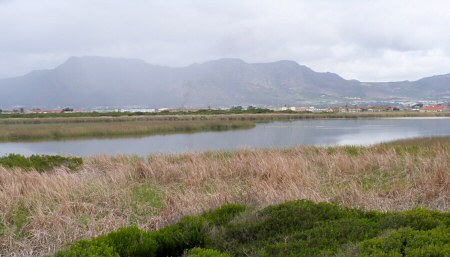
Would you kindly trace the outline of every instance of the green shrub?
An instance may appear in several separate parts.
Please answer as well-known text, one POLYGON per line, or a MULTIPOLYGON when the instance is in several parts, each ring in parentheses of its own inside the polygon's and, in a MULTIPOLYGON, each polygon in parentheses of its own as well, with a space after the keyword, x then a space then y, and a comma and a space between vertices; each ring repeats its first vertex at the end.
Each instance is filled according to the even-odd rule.
POLYGON ((71 170, 75 170, 81 167, 83 163, 82 158, 76 157, 67 157, 56 155, 34 155, 27 157, 17 154, 10 154, 0 158, 0 165, 9 168, 21 168, 27 170, 35 170, 41 172, 48 171, 56 167, 66 167, 71 170))
POLYGON ((239 214, 247 210, 248 209, 246 206, 233 204, 228 204, 230 205, 225 205, 217 209, 204 213, 202 216, 204 218, 212 225, 221 226, 219 225, 224 225, 228 223, 239 214))
POLYGON ((450 214, 426 210, 420 208, 405 212, 379 213, 379 212, 342 208, 334 204, 326 203, 317 204, 310 201, 300 200, 273 206, 257 211, 238 205, 227 205, 195 217, 187 216, 178 223, 154 232, 143 232, 136 228, 127 228, 84 242, 75 244, 65 252, 59 252, 60 256, 70 256, 61 254, 77 253, 82 254, 91 253, 102 257, 103 252, 120 256, 183 256, 262 256, 450 256, 450 214))
POLYGON ((109 246, 103 242, 95 240, 82 240, 72 245, 67 251, 60 251, 53 256, 58 257, 121 257, 117 252, 115 252, 113 247, 109 246))
POLYGON ((384 229, 396 229, 408 226, 418 230, 429 230, 437 227, 443 225, 450 226, 450 215, 447 213, 445 214, 434 211, 430 211, 422 208, 417 208, 412 210, 401 213, 392 213, 383 217, 380 222, 381 222, 380 226, 384 229))
MULTIPOLYGON (((417 209, 402 213, 390 213, 384 214, 372 211, 368 212, 342 208, 336 205, 324 203, 315 204, 309 201, 294 201, 275 206, 271 206, 232 222, 211 235, 212 247, 228 253, 234 256, 254 255, 259 256, 333 256, 341 252, 350 245, 372 239, 387 231, 401 229, 405 227, 411 227, 422 231, 426 231, 441 226, 448 229, 450 214, 435 212, 422 209, 417 209)), ((433 244, 424 245, 417 248, 422 250, 433 244)))
POLYGON ((221 253, 218 251, 211 249, 194 248, 189 250, 185 252, 185 256, 188 257, 230 257, 230 255, 223 253, 221 253))
POLYGON ((96 240, 105 244, 113 247, 114 251, 118 253, 122 257, 129 257, 138 256, 146 257, 156 256, 155 253, 157 250, 158 246, 155 240, 152 238, 151 233, 145 232, 140 230, 136 227, 130 227, 128 228, 123 228, 117 231, 112 232, 107 235, 99 237, 96 240))
POLYGON ((118 256, 122 257, 143 256, 141 257, 148 256, 148 257, 155 256, 158 247, 156 241, 152 238, 151 233, 142 231, 135 227, 127 227, 100 237, 89 240, 83 240, 74 244, 66 251, 61 251, 56 254, 55 257, 76 256, 118 256))
POLYGON ((450 228, 442 226, 430 230, 422 231, 413 229, 409 227, 389 231, 382 236, 361 242, 358 246, 359 256, 437 256, 443 256, 441 257, 450 256, 450 228))
POLYGON ((183 254, 184 250, 196 247, 203 247, 206 245, 207 237, 207 227, 206 220, 202 217, 194 217, 188 216, 183 218, 179 223, 162 229, 153 233, 153 238, 158 242, 158 247, 157 256, 179 256, 183 254))

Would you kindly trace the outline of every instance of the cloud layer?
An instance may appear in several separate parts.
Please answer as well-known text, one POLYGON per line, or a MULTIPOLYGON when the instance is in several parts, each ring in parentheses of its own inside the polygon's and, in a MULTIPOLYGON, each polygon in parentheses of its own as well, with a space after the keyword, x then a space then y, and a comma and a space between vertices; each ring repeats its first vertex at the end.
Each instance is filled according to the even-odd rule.
POLYGON ((174 66, 182 66, 213 59, 228 57, 241 58, 248 62, 264 62, 285 59, 293 60, 319 71, 330 71, 338 73, 346 78, 367 81, 412 80, 425 76, 450 72, 450 1, 389 0, 318 0, 314 1, 282 0, 234 0, 220 1, 198 0, 135 0, 131 1, 119 0, 0 0, 0 78, 21 75, 35 69, 52 68, 71 56, 93 55, 138 58, 154 64, 174 66))

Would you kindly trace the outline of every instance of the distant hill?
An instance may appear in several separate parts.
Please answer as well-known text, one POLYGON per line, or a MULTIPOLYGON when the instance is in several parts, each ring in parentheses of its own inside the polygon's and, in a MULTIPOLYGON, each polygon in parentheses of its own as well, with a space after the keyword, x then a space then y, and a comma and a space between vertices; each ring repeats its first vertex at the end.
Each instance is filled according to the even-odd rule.
POLYGON ((431 98, 435 99, 450 95, 450 74, 430 77, 414 81, 375 83, 367 83, 354 80, 346 80, 334 73, 321 73, 292 61, 282 61, 267 63, 247 63, 239 59, 221 59, 179 68, 175 68, 152 65, 140 60, 103 57, 72 57, 55 69, 34 71, 24 76, 0 80, 0 108, 16 106, 37 107, 71 106, 69 107, 121 106, 142 105, 152 107, 213 106, 248 105, 271 105, 278 106, 311 103, 319 101, 346 101, 350 98, 360 98, 366 100, 377 100, 431 98))

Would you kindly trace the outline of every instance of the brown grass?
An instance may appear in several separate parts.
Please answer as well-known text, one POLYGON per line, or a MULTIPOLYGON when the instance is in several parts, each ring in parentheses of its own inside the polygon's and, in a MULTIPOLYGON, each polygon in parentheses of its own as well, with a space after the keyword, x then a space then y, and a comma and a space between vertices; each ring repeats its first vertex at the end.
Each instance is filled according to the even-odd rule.
POLYGON ((244 129, 254 127, 256 122, 268 122, 280 120, 313 119, 347 119, 393 117, 417 117, 450 116, 450 112, 440 113, 394 112, 389 112, 371 113, 366 112, 362 113, 274 113, 252 114, 229 114, 207 115, 165 115, 143 116, 126 116, 110 117, 106 116, 96 117, 58 117, 36 118, 0 118, 0 142, 19 141, 58 140, 85 138, 144 136, 148 135, 215 130, 244 129))
POLYGON ((48 140, 56 140, 86 138, 123 137, 132 136, 142 136, 158 134, 178 133, 187 132, 210 131, 252 128, 255 126, 255 122, 244 121, 197 120, 191 121, 182 120, 168 121, 127 120, 113 120, 109 121, 97 121, 93 120, 88 122, 70 121, 64 121, 60 122, 54 121, 49 121, 34 123, 18 123, 0 124, 0 141, 25 141, 48 140))
POLYGON ((214 152, 151 156, 148 160, 130 156, 102 156, 86 159, 84 166, 79 172, 72 173, 60 168, 44 174, 0 168, 0 255, 39 255, 52 252, 67 243, 83 238, 93 237, 121 227, 135 224, 144 229, 157 229, 174 222, 184 215, 193 214, 227 203, 241 203, 258 208, 292 199, 307 199, 333 202, 346 206, 379 211, 406 210, 419 206, 450 212, 450 138, 435 140, 422 139, 418 144, 388 144, 369 147, 303 147, 281 150, 245 150, 234 152, 214 152))

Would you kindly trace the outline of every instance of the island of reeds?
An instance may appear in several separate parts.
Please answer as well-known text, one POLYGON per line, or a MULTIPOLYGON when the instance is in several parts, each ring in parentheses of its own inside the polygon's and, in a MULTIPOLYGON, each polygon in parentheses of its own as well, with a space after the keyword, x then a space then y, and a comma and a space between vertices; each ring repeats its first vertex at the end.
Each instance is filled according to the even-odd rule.
POLYGON ((265 149, 177 154, 173 155, 153 155, 146 158, 134 156, 100 156, 85 158, 80 162, 75 159, 58 160, 42 156, 33 162, 25 157, 15 162, 6 160, 17 156, 6 156, 0 169, 0 255, 53 256, 235 256, 448 256, 450 247, 450 137, 406 140, 366 147, 349 146, 329 147, 301 147, 286 149, 265 149), (18 164, 54 161, 40 170, 31 165, 23 166, 18 164))
POLYGON ((395 117, 422 117, 449 116, 450 112, 436 113, 397 112, 363 113, 305 113, 264 111, 250 112, 244 111, 237 113, 221 111, 206 111, 150 114, 144 113, 75 113, 45 114, 0 114, 0 142, 59 140, 67 140, 94 138, 139 137, 160 134, 183 133, 190 133, 206 131, 217 131, 253 128, 258 122, 265 122, 307 119, 349 119, 395 117))

